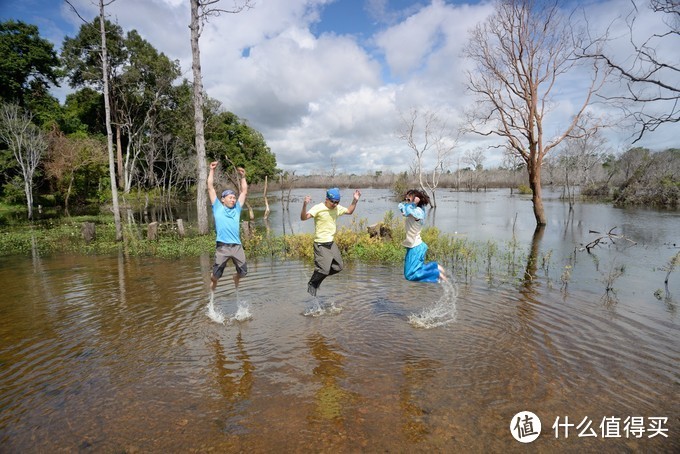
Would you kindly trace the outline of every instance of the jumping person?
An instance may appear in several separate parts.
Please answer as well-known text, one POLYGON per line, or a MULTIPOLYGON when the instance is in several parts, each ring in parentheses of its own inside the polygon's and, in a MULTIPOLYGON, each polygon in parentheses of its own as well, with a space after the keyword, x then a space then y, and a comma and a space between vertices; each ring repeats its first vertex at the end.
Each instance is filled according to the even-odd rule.
POLYGON ((344 265, 339 249, 334 241, 334 237, 337 229, 336 225, 337 217, 346 214, 351 215, 354 211, 361 194, 359 190, 355 190, 352 201, 349 207, 340 206, 340 192, 338 188, 327 189, 325 201, 314 206, 307 212, 307 205, 311 200, 310 196, 305 196, 301 212, 301 220, 305 221, 314 217, 315 229, 314 244, 313 242, 315 270, 308 284, 308 291, 312 296, 316 296, 317 290, 324 279, 330 275, 336 274, 342 270, 344 265))
POLYGON ((223 191, 219 200, 214 187, 214 172, 219 162, 210 162, 210 167, 207 184, 215 222, 216 236, 216 246, 215 261, 211 274, 211 290, 214 291, 229 259, 233 261, 236 271, 233 275, 234 284, 238 289, 239 280, 247 274, 247 266, 245 254, 240 239, 240 215, 247 195, 248 187, 245 176, 245 169, 237 167, 240 183, 240 191, 237 199, 234 190, 228 189, 223 191))
POLYGON ((413 189, 407 192, 403 202, 399 203, 398 207, 401 212, 406 218, 405 223, 406 237, 402 244, 406 248, 406 252, 404 266, 404 276, 408 281, 437 282, 441 279, 445 281, 445 269, 436 262, 425 263, 425 256, 428 249, 427 244, 423 242, 420 235, 425 217, 425 213, 424 209, 430 202, 429 197, 422 191, 413 189))

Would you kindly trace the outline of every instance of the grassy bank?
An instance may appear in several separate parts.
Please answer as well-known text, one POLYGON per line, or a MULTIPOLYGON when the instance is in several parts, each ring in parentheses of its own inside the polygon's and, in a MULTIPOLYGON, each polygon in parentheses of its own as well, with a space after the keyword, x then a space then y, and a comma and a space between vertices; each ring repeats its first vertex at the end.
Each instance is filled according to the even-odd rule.
MULTIPOLYGON (((97 216, 86 216, 50 221, 37 225, 12 226, 3 228, 0 237, 0 256, 19 255, 30 256, 35 253, 43 256, 53 254, 115 254, 122 253, 128 256, 156 256, 166 258, 191 257, 214 253, 214 233, 199 235, 193 226, 187 226, 185 235, 181 238, 175 225, 161 224, 157 240, 148 240, 145 226, 124 223, 124 240, 120 242, 115 241, 115 229, 111 216, 97 216), (88 244, 84 239, 82 229, 84 222, 93 222, 96 227, 96 238, 88 244)), ((473 242, 461 237, 441 233, 436 227, 430 227, 423 230, 422 237, 429 247, 427 259, 438 261, 464 279, 483 272, 489 280, 522 278, 527 262, 527 253, 517 243, 473 242)), ((399 264, 404 260, 405 249, 400 245, 405 236, 403 221, 395 218, 392 212, 387 212, 383 221, 383 236, 371 235, 365 220, 354 217, 349 225, 340 229, 336 236, 336 241, 346 261, 353 262, 399 264)), ((275 235, 262 228, 255 228, 247 235, 241 237, 249 260, 265 259, 289 259, 313 262, 313 234, 275 235)), ((548 256, 538 261, 547 269, 549 260, 548 256)))

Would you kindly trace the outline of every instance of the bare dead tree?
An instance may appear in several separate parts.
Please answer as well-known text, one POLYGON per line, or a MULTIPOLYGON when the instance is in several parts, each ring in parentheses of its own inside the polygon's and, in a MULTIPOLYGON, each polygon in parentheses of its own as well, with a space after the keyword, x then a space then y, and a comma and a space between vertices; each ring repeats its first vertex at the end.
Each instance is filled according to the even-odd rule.
MULTIPOLYGON (((114 159, 112 126, 111 117, 112 116, 110 86, 109 74, 110 70, 107 53, 105 19, 105 7, 117 0, 111 0, 107 2, 99 0, 99 18, 101 42, 102 76, 104 101, 105 101, 105 119, 107 134, 107 149, 109 157, 109 167, 114 221, 116 232, 116 241, 121 241, 123 237, 116 179, 116 172, 114 159)), ((74 6, 69 0, 65 0, 74 13, 84 22, 87 22, 80 14, 74 6)))
POLYGON ((605 51, 606 45, 613 40, 610 30, 588 43, 582 50, 582 55, 605 63, 616 77, 625 84, 624 92, 620 95, 600 96, 620 107, 628 118, 632 118, 639 130, 635 132, 633 143, 641 139, 645 133, 655 131, 660 125, 680 122, 680 68, 677 57, 677 49, 680 44, 680 2, 676 0, 646 0, 647 7, 656 14, 663 15, 663 24, 659 30, 640 41, 636 38, 637 21, 643 1, 631 0, 632 10, 625 19, 629 32, 629 51, 620 57, 615 55, 613 51, 605 51), (663 47, 670 51, 659 51, 663 47))
POLYGON ((601 87, 604 78, 597 61, 592 61, 592 78, 582 97, 579 107, 572 120, 562 131, 547 138, 544 130, 552 102, 553 92, 558 81, 579 62, 573 58, 580 38, 560 11, 556 0, 550 5, 532 0, 501 0, 496 5, 496 10, 488 19, 473 30, 464 51, 465 55, 474 62, 474 68, 468 72, 468 88, 478 99, 468 114, 468 130, 476 134, 502 137, 506 142, 498 147, 507 147, 526 163, 532 195, 534 215, 538 226, 547 224, 541 193, 541 169, 544 157, 566 137, 575 135, 575 126, 591 100, 592 95, 601 87))
POLYGON ((408 118, 402 114, 401 119, 402 123, 399 138, 405 141, 415 154, 412 169, 418 180, 420 189, 430 194, 432 207, 436 207, 436 191, 442 174, 449 163, 450 158, 456 145, 456 140, 451 138, 446 125, 435 112, 427 111, 421 113, 415 108, 410 111, 408 118), (430 170, 426 170, 426 162, 427 158, 434 162, 430 170))
POLYGON ((469 188, 470 190, 474 189, 479 190, 479 184, 478 186, 479 177, 483 169, 483 165, 486 158, 484 150, 480 147, 473 150, 469 150, 464 153, 462 161, 470 166, 471 170, 469 173, 469 188))
POLYGON ((28 219, 33 219, 33 178, 40 161, 42 155, 47 148, 47 142, 42 132, 32 121, 32 114, 23 110, 18 105, 2 103, 0 107, 0 140, 5 143, 12 152, 17 163, 21 169, 24 186, 24 191, 27 201, 28 219))
POLYGON ((121 241, 123 236, 119 206, 113 148, 113 137, 111 125, 111 113, 109 88, 108 63, 106 42, 105 21, 104 15, 106 6, 110 5, 114 0, 104 3, 104 0, 99 0, 99 14, 101 38, 102 74, 105 105, 105 110, 107 137, 107 147, 109 158, 109 168, 112 197, 114 220, 116 231, 116 241, 121 241))
POLYGON ((557 156, 557 167, 562 172, 564 183, 564 191, 569 204, 571 211, 575 202, 575 186, 582 187, 593 182, 591 175, 594 168, 603 162, 606 152, 606 141, 598 129, 590 127, 590 122, 595 121, 591 115, 585 114, 579 121, 576 128, 584 132, 575 136, 566 138, 559 150, 557 156))
POLYGON ((199 39, 205 25, 210 17, 218 16, 225 13, 230 14, 236 14, 252 6, 250 0, 244 0, 240 3, 234 3, 232 9, 224 9, 217 6, 221 0, 191 0, 191 20, 190 24, 192 57, 194 114, 195 126, 195 142, 197 162, 197 206, 198 230, 200 234, 208 234, 208 217, 206 188, 207 172, 205 148, 204 121, 203 109, 204 102, 200 55, 199 39))

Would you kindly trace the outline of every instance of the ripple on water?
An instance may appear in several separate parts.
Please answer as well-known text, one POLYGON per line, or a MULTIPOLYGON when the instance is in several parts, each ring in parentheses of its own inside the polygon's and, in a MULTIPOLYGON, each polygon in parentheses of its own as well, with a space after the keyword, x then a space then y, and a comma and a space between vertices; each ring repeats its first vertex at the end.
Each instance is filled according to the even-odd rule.
POLYGON ((417 438, 424 448, 452 445, 435 434, 456 434, 478 448, 469 432, 497 433, 496 421, 528 403, 540 413, 576 417, 597 413, 630 416, 677 415, 673 391, 677 391, 679 354, 677 322, 623 306, 602 306, 597 295, 582 293, 566 295, 537 283, 533 289, 475 281, 447 286, 404 281, 400 267, 353 265, 324 281, 315 299, 306 292, 312 265, 300 262, 253 262, 237 293, 227 271, 211 299, 208 276, 212 259, 177 260, 59 257, 42 260, 38 274, 32 264, 0 269, 4 284, 0 299, 2 344, 0 348, 0 428, 13 427, 7 449, 19 451, 28 446, 69 450, 83 442, 68 425, 102 435, 101 450, 115 450, 130 440, 145 440, 139 449, 153 451, 160 446, 200 447, 207 440, 231 440, 240 446, 274 448, 281 434, 317 433, 329 424, 344 431, 337 439, 355 441, 323 444, 320 448, 359 446, 356 434, 370 434, 371 447, 399 450, 417 438), (210 303, 225 318, 217 324, 206 314, 210 303), (430 329, 418 328, 413 320, 428 320, 430 329), (185 431, 187 423, 199 430, 185 431), (445 312, 434 311, 441 303, 445 312))

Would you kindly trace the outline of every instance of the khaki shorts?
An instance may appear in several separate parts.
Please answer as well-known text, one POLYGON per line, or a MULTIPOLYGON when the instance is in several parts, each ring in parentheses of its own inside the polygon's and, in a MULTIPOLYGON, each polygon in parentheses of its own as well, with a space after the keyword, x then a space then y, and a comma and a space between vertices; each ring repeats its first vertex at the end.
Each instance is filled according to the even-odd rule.
POLYGON ((342 258, 338 247, 335 242, 325 243, 313 243, 315 270, 322 274, 331 275, 341 271, 344 266, 342 258))
POLYGON ((213 275, 219 279, 222 275, 229 259, 233 261, 237 273, 242 277, 246 276, 247 272, 247 266, 245 254, 243 247, 239 244, 221 244, 216 248, 215 259, 215 263, 213 267, 213 275))

